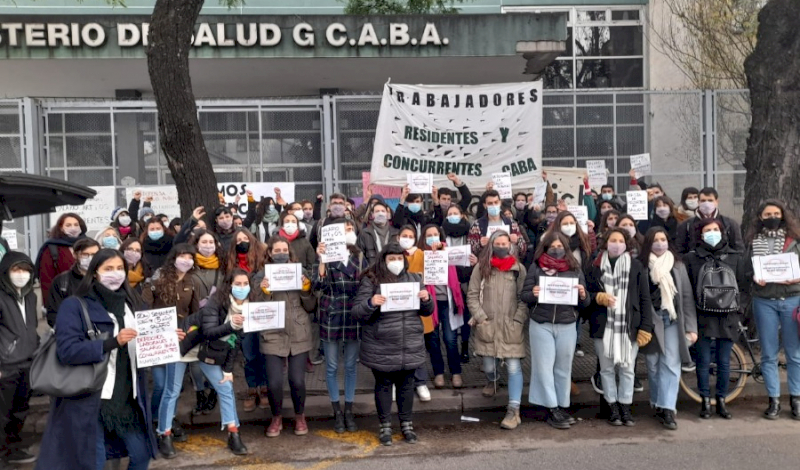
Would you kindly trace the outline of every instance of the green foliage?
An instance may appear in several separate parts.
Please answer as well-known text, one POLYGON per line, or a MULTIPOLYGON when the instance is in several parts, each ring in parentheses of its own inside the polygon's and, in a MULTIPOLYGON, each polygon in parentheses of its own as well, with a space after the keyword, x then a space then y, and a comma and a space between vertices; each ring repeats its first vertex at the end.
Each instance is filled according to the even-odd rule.
POLYGON ((381 15, 402 14, 455 14, 459 12, 454 3, 462 3, 466 0, 358 0, 346 0, 347 4, 345 8, 345 13, 353 15, 364 15, 377 14, 381 15))

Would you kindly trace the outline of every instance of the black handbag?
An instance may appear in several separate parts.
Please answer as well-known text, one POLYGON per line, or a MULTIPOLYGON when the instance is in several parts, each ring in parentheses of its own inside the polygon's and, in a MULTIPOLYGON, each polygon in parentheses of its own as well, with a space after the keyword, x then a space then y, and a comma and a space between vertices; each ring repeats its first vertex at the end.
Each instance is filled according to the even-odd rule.
MULTIPOLYGON (((74 366, 62 364, 58 358, 55 332, 52 329, 35 353, 30 371, 31 388, 36 391, 54 397, 73 397, 100 391, 105 383, 108 371, 108 363, 110 354, 105 355, 104 360, 98 363, 74 366)), ((100 339, 104 340, 108 337, 108 333, 100 333, 90 319, 87 306, 83 298, 77 298, 81 306, 83 323, 86 329, 88 339, 92 341, 100 339)))
POLYGON ((226 362, 228 355, 232 348, 229 343, 219 340, 214 340, 212 341, 205 341, 200 347, 198 354, 198 360, 211 365, 217 365, 221 366, 226 362))

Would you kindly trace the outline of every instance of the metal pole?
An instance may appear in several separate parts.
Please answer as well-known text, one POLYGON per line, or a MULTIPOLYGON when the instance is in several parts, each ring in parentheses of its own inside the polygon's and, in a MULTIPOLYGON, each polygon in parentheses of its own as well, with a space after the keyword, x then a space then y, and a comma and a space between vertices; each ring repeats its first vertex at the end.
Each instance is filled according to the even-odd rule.
MULTIPOLYGON (((323 161, 323 184, 324 198, 327 199, 334 191, 334 182, 336 178, 335 171, 335 160, 334 156, 337 139, 334 133, 333 122, 335 119, 333 101, 331 95, 324 95, 322 102, 322 117, 323 161)), ((339 189, 337 184, 337 191, 339 189)))

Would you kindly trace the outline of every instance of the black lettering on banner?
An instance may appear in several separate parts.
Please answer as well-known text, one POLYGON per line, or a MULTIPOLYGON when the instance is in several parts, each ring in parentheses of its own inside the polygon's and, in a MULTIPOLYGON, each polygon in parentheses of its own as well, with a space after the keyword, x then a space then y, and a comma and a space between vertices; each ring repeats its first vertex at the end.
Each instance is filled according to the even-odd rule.
POLYGON ((395 158, 400 158, 400 169, 404 171, 409 171, 411 162, 409 158, 403 158, 397 157, 395 158))
POLYGON ((482 108, 484 108, 488 106, 488 99, 487 95, 485 95, 481 94, 480 96, 479 94, 479 106, 482 108))
POLYGON ((405 126, 404 134, 404 138, 407 139, 411 139, 413 134, 413 127, 411 126, 405 126))
POLYGON ((416 172, 420 171, 419 169, 420 161, 416 159, 410 159, 410 170, 416 172))
POLYGON ((434 95, 429 93, 426 98, 427 98, 427 107, 431 107, 435 106, 435 97, 434 95))
POLYGON ((421 105, 420 104, 420 99, 419 94, 418 92, 414 92, 412 96, 412 105, 417 106, 421 105))
POLYGON ((458 108, 460 105, 460 95, 456 94, 458 95, 455 95, 456 101, 455 99, 455 104, 454 108, 458 108))
POLYGON ((472 95, 467 95, 465 104, 465 108, 474 108, 474 104, 472 95))
POLYGON ((396 94, 398 103, 404 103, 404 92, 398 91, 396 94))
POLYGON ((534 89, 533 89, 531 90, 530 91, 530 102, 534 103, 538 101, 538 90, 534 89))
POLYGON ((519 105, 524 105, 525 103, 525 99, 524 94, 523 92, 519 92, 518 95, 518 101, 519 105))
POLYGON ((470 132, 471 140, 471 144, 475 145, 476 144, 478 143, 478 136, 477 132, 473 131, 474 132, 470 132))
POLYGON ((499 93, 495 93, 497 94, 494 94, 493 101, 494 106, 501 106, 502 104, 502 97, 499 93))
POLYGON ((445 108, 449 107, 449 98, 447 94, 444 94, 441 99, 440 107, 445 108))
POLYGON ((508 104, 509 106, 513 106, 515 101, 515 97, 514 93, 508 93, 507 96, 508 104))
POLYGON ((420 140, 419 133, 419 129, 416 127, 414 127, 413 130, 413 139, 416 140, 420 140))
POLYGON ((393 163, 392 161, 393 159, 391 154, 385 154, 384 159, 384 167, 389 168, 391 168, 393 163))

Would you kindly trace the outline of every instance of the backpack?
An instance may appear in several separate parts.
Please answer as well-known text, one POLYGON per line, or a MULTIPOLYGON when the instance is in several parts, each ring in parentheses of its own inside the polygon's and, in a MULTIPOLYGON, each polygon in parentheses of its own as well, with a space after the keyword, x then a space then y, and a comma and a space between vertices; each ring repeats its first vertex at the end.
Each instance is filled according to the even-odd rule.
MULTIPOLYGON (((710 257, 702 266, 696 287, 696 302, 697 308, 705 312, 726 314, 738 311, 740 306, 738 285, 735 273, 730 267, 710 257)), ((723 254, 719 260, 723 260, 728 256, 723 254)))

